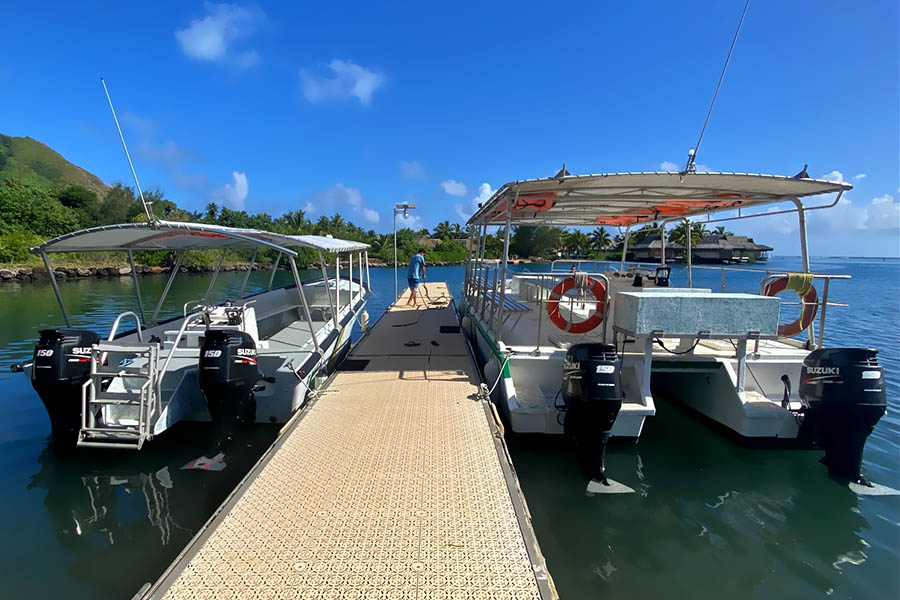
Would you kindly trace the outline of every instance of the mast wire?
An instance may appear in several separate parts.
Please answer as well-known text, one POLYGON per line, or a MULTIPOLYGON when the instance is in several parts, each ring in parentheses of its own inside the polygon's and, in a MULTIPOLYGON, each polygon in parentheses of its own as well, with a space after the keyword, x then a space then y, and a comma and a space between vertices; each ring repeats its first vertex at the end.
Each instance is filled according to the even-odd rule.
POLYGON ((682 174, 695 171, 695 162, 703 136, 718 96, 719 91, 723 81, 746 14, 749 6, 750 0, 746 0, 745 4, 730 47, 711 102, 702 127, 697 143, 690 153, 686 164, 682 174))
POLYGON ((155 221, 150 205, 146 201, 144 197, 129 153, 125 141, 124 137, 115 112, 106 84, 102 76, 100 80, 105 92, 119 136, 123 146, 136 186, 141 202, 149 224, 153 225, 155 221))

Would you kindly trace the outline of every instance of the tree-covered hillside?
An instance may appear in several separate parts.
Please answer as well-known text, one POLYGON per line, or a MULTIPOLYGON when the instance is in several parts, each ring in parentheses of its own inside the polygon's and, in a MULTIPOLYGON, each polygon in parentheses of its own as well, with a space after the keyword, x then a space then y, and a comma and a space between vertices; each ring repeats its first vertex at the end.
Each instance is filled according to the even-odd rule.
POLYGON ((38 141, 28 137, 13 137, 0 134, 0 182, 7 180, 21 181, 38 185, 53 187, 60 187, 68 185, 78 185, 101 195, 106 192, 107 187, 98 177, 68 161, 55 151, 38 141))

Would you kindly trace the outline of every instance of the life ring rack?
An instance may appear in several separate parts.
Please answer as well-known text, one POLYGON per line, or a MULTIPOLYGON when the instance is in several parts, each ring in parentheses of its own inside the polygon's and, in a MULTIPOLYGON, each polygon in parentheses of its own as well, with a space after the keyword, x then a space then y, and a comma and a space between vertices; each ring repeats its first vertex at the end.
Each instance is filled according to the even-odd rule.
POLYGON ((570 290, 576 287, 576 281, 574 277, 569 277, 559 282, 552 290, 547 305, 547 313, 552 323, 558 328, 565 332, 577 334, 585 333, 592 330, 602 323, 606 315, 607 299, 607 285, 599 278, 587 276, 584 289, 590 290, 596 302, 595 308, 592 315, 588 319, 578 322, 570 322, 561 315, 559 304, 564 294, 570 290))
POLYGON ((798 290, 788 287, 788 275, 776 275, 769 278, 763 283, 763 296, 774 296, 780 292, 789 289, 798 293, 801 300, 801 313, 799 317, 790 323, 783 325, 779 324, 777 332, 780 337, 793 337, 808 329, 814 321, 818 307, 818 300, 817 291, 811 283, 805 293, 801 294, 798 290))

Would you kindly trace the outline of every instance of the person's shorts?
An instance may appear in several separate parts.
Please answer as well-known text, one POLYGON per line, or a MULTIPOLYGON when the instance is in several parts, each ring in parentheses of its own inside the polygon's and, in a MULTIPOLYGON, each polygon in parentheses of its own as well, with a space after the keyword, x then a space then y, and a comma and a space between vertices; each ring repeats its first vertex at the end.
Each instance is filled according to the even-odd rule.
POLYGON ((418 280, 412 278, 408 278, 408 286, 411 291, 417 291, 419 282, 418 280))

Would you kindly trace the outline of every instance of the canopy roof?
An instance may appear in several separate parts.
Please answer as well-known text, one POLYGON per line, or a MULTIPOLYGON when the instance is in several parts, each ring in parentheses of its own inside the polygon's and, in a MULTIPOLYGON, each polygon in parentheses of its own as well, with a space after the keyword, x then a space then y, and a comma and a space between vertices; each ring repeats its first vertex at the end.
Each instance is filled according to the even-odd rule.
POLYGON ((732 173, 672 173, 638 172, 556 177, 515 181, 503 185, 467 222, 471 225, 501 225, 505 223, 507 201, 512 205, 510 220, 512 224, 525 225, 593 226, 597 225, 624 226, 673 218, 701 215, 722 210, 731 210, 776 203, 822 194, 841 192, 853 188, 849 183, 771 175, 732 173))
POLYGON ((297 253, 289 248, 301 247, 330 252, 350 252, 369 248, 367 244, 333 238, 329 236, 301 235, 295 236, 257 230, 188 222, 156 221, 152 224, 144 223, 132 223, 104 226, 77 231, 57 237, 31 249, 32 252, 73 252, 139 250, 193 250, 250 247, 267 247, 293 255, 297 253))

